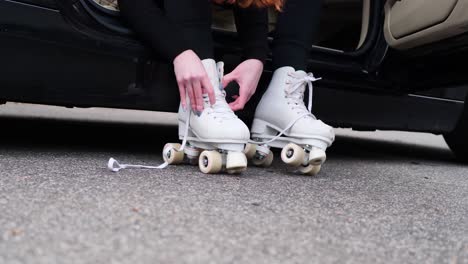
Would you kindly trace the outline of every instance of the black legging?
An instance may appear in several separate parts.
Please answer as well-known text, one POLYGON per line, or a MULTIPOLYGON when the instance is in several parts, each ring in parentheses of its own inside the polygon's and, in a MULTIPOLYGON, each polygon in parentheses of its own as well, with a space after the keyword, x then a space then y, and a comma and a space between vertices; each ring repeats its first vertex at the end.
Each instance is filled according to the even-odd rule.
POLYGON ((210 3, 206 0, 188 0, 184 1, 164 0, 119 0, 119 6, 122 15, 131 25, 139 37, 149 44, 158 55, 169 60, 173 60, 176 56, 187 49, 192 49, 202 59, 213 58, 213 45, 212 36, 210 31, 211 21, 211 8, 210 3))
POLYGON ((320 19, 322 4, 322 0, 286 0, 283 10, 279 15, 274 36, 273 49, 273 65, 274 69, 286 66, 291 66, 297 70, 306 70, 307 66, 307 61, 311 47, 315 37, 320 19))
MULTIPOLYGON (((213 43, 211 31, 211 3, 207 0, 119 0, 119 4, 122 15, 130 24, 141 38, 153 47, 154 51, 162 57, 172 61, 177 55, 186 50, 191 49, 202 59, 210 58, 214 58, 213 43)), ((267 55, 267 44, 266 40, 268 32, 267 17, 267 9, 247 8, 245 9, 234 6, 233 10, 236 20, 236 26, 238 30, 245 57, 258 59, 264 61, 267 55)))
MULTIPOLYGON (((210 31, 211 19, 211 6, 208 0, 119 0, 121 12, 125 19, 129 21, 139 36, 149 43, 160 56, 172 60, 184 50, 191 49, 202 59, 209 58, 214 58, 212 35, 210 31)), ((279 13, 277 26, 275 32, 273 46, 273 65, 275 69, 285 66, 291 66, 298 70, 306 70, 309 54, 319 23, 322 0, 286 0, 283 11, 279 13)), ((263 60, 266 55, 265 36, 266 32, 266 13, 258 10, 234 8, 234 12, 236 16, 236 23, 247 58, 256 58, 263 60)))

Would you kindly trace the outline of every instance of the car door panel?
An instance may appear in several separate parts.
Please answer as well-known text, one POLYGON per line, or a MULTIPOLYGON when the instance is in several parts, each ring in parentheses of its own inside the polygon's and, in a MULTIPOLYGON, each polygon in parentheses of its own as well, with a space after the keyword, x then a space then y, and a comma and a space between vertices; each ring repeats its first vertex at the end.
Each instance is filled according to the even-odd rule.
POLYGON ((416 47, 434 42, 464 33, 468 31, 468 1, 464 0, 446 0, 442 1, 436 0, 411 0, 401 1, 391 0, 386 3, 385 11, 386 15, 384 27, 385 37, 390 46, 399 49, 407 49, 416 47))
MULTIPOLYGON (((447 19, 452 12, 458 0, 444 0, 445 4, 441 5, 433 4, 426 0, 412 0, 410 1, 399 1, 395 2, 389 15, 389 25, 392 35, 397 39, 404 37, 443 22, 447 19)), ((441 2, 437 0, 432 0, 432 2, 441 2)))

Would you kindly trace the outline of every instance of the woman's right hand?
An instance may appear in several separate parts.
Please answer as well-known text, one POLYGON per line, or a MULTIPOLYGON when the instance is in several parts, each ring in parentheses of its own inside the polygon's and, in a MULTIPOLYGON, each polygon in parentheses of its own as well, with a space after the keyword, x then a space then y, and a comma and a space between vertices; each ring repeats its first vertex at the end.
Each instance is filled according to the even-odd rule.
POLYGON ((177 56, 173 61, 175 74, 179 89, 181 101, 183 108, 187 110, 187 103, 186 99, 188 94, 192 110, 202 112, 204 108, 203 94, 208 94, 211 105, 215 104, 215 97, 212 85, 203 65, 199 57, 191 50, 186 50, 177 56))

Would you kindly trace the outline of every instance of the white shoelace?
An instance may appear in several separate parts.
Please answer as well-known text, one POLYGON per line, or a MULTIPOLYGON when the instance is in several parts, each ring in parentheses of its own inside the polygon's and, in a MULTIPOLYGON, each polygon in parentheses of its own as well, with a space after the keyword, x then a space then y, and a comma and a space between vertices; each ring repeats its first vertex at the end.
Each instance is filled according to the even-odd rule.
POLYGON ((295 80, 286 84, 291 84, 286 89, 287 98, 289 99, 302 110, 303 108, 305 111, 305 106, 303 100, 305 90, 304 83, 308 87, 309 93, 307 112, 312 115, 313 89, 313 82, 320 80, 322 78, 315 78, 313 74, 309 73, 303 77, 297 76, 297 73, 290 73, 287 74, 295 80))
POLYGON ((230 108, 225 99, 226 95, 226 93, 223 88, 220 93, 215 95, 216 103, 210 107, 209 104, 209 99, 207 95, 204 95, 205 106, 206 110, 205 110, 207 115, 214 115, 214 119, 224 120, 228 120, 238 118, 230 108))
MULTIPOLYGON (((301 119, 308 116, 317 119, 312 113, 313 87, 313 82, 323 79, 321 78, 316 78, 311 72, 304 76, 300 76, 296 73, 288 73, 288 75, 294 79, 292 82, 288 81, 285 83, 288 85, 285 90, 287 100, 289 104, 293 104, 292 108, 297 110, 299 115, 296 119, 291 121, 279 134, 269 140, 261 143, 266 144, 273 142, 282 136, 297 122, 301 119), (304 100, 304 95, 305 89, 304 84, 308 89, 309 97, 308 104, 308 108, 305 108, 304 100)), ((250 143, 259 143, 254 141, 250 141, 250 143)))
MULTIPOLYGON (((107 168, 113 172, 117 172, 123 169, 131 168, 140 169, 163 169, 167 167, 169 165, 167 161, 166 161, 162 164, 158 166, 137 165, 129 164, 121 164, 115 159, 111 157, 108 162, 107 167, 107 168)), ((183 140, 180 148, 179 149, 169 148, 163 150, 163 157, 167 155, 171 151, 175 150, 176 151, 182 151, 184 150, 187 143, 188 132, 190 123, 190 119, 192 111, 191 109, 187 111, 186 118, 186 126, 184 132, 183 140)), ((190 105, 190 101, 188 99, 188 105, 190 105)))

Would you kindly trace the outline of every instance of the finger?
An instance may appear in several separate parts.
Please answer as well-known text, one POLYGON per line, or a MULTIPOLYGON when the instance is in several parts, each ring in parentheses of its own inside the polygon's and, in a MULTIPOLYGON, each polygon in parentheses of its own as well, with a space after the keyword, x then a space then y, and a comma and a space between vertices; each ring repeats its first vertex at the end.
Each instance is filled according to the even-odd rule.
POLYGON ((244 108, 247 101, 245 97, 241 95, 235 101, 230 104, 231 109, 234 111, 242 110, 244 108))
POLYGON ((196 80, 194 80, 192 84, 193 90, 194 88, 195 98, 198 112, 199 111, 203 111, 204 107, 203 99, 203 95, 200 81, 196 80))
POLYGON ((186 82, 185 86, 187 90, 187 92, 189 96, 191 107, 193 111, 196 111, 196 101, 194 92, 193 87, 192 87, 190 82, 186 82))
POLYGON ((230 103, 229 104, 229 108, 230 106, 231 110, 236 111, 234 110, 236 107, 236 102, 235 101, 230 103))
POLYGON ((186 101, 187 95, 185 87, 182 82, 178 83, 178 84, 180 96, 181 103, 184 110, 188 109, 186 107, 186 103, 187 103, 186 101))
POLYGON ((212 104, 213 106, 216 102, 214 91, 213 89, 214 89, 212 85, 210 80, 209 80, 208 76, 204 76, 206 77, 202 78, 201 84, 203 88, 204 92, 208 94, 211 106, 212 104))
POLYGON ((234 95, 232 96, 231 97, 231 98, 236 100, 238 97, 239 99, 239 95, 234 95))
POLYGON ((228 74, 223 77, 222 84, 223 88, 227 87, 228 84, 236 80, 237 78, 237 74, 236 76, 235 70, 233 71, 232 72, 228 74))

